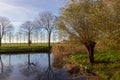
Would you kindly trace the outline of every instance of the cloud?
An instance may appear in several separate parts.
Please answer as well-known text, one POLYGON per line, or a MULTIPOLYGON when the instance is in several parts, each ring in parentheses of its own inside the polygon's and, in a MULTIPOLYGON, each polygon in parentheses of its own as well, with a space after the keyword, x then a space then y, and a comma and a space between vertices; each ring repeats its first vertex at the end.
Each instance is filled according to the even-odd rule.
POLYGON ((51 11, 52 12, 56 15, 60 14, 59 13, 59 8, 63 6, 64 5, 64 1, 66 0, 0 0, 0 16, 4 16, 9 18, 15 26, 19 25, 27 20, 33 20, 35 16, 36 17, 37 16, 39 12, 47 11, 51 11))
POLYGON ((15 28, 15 30, 17 30, 21 24, 27 20, 33 20, 35 15, 36 15, 39 13, 35 11, 37 10, 25 8, 24 7, 16 6, 4 3, 0 2, 0 16, 4 16, 10 19, 11 22, 15 28))
POLYGON ((36 10, 23 7, 17 6, 12 5, 0 2, 0 16, 4 16, 9 18, 12 22, 23 22, 27 20, 32 20, 33 19, 35 15, 37 15, 38 12, 36 10))

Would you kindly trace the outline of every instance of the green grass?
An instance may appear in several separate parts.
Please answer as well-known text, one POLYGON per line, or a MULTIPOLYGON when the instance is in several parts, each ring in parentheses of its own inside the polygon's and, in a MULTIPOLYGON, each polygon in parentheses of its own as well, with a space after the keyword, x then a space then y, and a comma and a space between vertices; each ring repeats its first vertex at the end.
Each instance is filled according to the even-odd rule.
POLYGON ((82 64, 85 68, 86 66, 87 71, 95 74, 105 79, 106 80, 120 80, 120 50, 110 50, 106 51, 98 51, 94 53, 95 63, 93 65, 89 64, 88 60, 87 53, 81 53, 68 56, 67 57, 66 61, 73 64, 78 64, 78 65, 82 64))
MULTIPOLYGON (((15 46, 28 46, 28 44, 26 43, 10 43, 12 44, 8 43, 6 43, 2 44, 3 48, 5 46, 12 46, 10 47, 15 46)), ((46 43, 35 43, 31 44, 31 46, 48 46, 48 44, 46 43)), ((55 44, 51 43, 51 46, 55 44)))
MULTIPOLYGON (((2 44, 2 46, 0 48, 0 53, 19 53, 32 52, 47 52, 51 50, 48 48, 48 44, 47 43, 37 44, 31 44, 29 48, 28 44, 23 44, 25 43, 19 44, 14 43, 12 44, 2 44)), ((52 43, 51 46, 53 45, 52 43)))

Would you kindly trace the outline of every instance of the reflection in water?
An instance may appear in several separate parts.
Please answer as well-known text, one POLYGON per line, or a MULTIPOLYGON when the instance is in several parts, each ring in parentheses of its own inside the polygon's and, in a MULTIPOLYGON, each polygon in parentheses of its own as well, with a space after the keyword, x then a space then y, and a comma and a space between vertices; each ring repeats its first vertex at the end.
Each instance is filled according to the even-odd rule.
POLYGON ((0 58, 1 70, 0 68, 1 72, 0 72, 2 75, 3 71, 3 62, 0 54, 0 58))
POLYGON ((48 55, 48 66, 44 72, 42 72, 42 76, 39 77, 39 80, 60 80, 57 76, 55 72, 55 68, 54 70, 51 65, 50 52, 46 55, 48 55))
POLYGON ((46 72, 47 80, 55 80, 55 75, 52 69, 50 62, 51 62, 50 59, 50 53, 48 53, 48 67, 46 72))
POLYGON ((59 71, 58 70, 53 68, 51 65, 50 53, 47 53, 46 59, 47 57, 48 59, 47 63, 48 61, 48 66, 47 64, 46 68, 42 68, 38 62, 32 62, 30 58, 31 58, 29 53, 27 57, 27 61, 24 65, 20 65, 20 70, 21 74, 24 74, 22 75, 27 76, 27 79, 25 80, 29 79, 30 80, 66 80, 65 77, 62 76, 61 78, 60 74, 57 74, 61 72, 59 71))
POLYGON ((66 71, 62 70, 63 69, 58 69, 54 68, 51 64, 53 64, 53 57, 51 53, 50 55, 50 52, 46 54, 45 53, 43 54, 22 54, 18 55, 20 54, 14 55, 0 55, 0 80, 71 80, 66 78, 70 77, 69 76, 66 71))
POLYGON ((9 54, 9 65, 7 66, 6 67, 2 60, 1 53, 0 55, 0 80, 7 80, 12 72, 13 67, 11 66, 10 59, 11 58, 9 54))
POLYGON ((27 57, 27 62, 23 63, 25 64, 20 65, 20 71, 23 75, 28 77, 32 75, 32 76, 36 74, 39 70, 39 68, 38 63, 31 62, 30 58, 30 54, 28 52, 27 57))
POLYGON ((48 66, 45 70, 41 72, 41 75, 39 75, 38 79, 35 80, 67 80, 66 77, 67 79, 67 75, 65 71, 59 70, 56 69, 51 66, 50 51, 48 54, 47 52, 48 58, 48 66))

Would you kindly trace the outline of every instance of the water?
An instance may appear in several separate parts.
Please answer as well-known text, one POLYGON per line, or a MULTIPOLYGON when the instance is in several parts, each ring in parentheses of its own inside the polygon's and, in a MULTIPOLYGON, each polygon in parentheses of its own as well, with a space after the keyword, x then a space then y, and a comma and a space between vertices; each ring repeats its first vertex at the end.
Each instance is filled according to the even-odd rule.
MULTIPOLYGON (((53 55, 48 53, 38 53, 34 54, 30 53, 26 53, 26 54, 8 55, 0 55, 0 80, 70 80, 70 76, 65 70, 61 69, 57 69, 52 66, 53 61, 54 59, 53 60, 53 55)), ((76 79, 79 80, 86 80, 84 79, 76 79)))

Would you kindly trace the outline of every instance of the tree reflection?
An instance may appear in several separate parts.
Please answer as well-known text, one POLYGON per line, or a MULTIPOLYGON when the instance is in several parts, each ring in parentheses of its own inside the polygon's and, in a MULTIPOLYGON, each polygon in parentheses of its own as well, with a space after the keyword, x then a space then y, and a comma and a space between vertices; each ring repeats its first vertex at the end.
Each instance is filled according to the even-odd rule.
POLYGON ((1 65, 0 69, 1 67, 0 71, 1 69, 0 74, 3 73, 3 67, 4 69, 3 65, 4 65, 1 57, 1 53, 0 56, 0 65, 1 65))
POLYGON ((48 61, 48 66, 47 66, 43 68, 42 65, 40 67, 40 63, 34 62, 32 62, 30 58, 31 58, 29 53, 27 56, 27 62, 23 65, 20 66, 20 71, 22 75, 26 76, 26 79, 23 80, 67 80, 67 77, 64 71, 63 70, 59 70, 52 67, 51 64, 51 57, 50 59, 51 55, 50 52, 47 54, 48 59, 47 63, 48 61))
POLYGON ((48 65, 47 69, 43 72, 41 78, 40 76, 38 80, 67 80, 67 76, 64 71, 56 69, 51 66, 51 60, 50 55, 51 53, 50 52, 46 55, 48 55, 48 65))
POLYGON ((39 77, 39 80, 59 80, 57 79, 56 79, 54 71, 51 65, 50 52, 46 55, 48 55, 48 66, 44 72, 42 73, 42 77, 39 77))
POLYGON ((25 62, 25 64, 20 65, 20 71, 24 76, 28 77, 33 76, 39 72, 39 65, 36 61, 36 64, 35 62, 31 62, 31 61, 30 57, 31 59, 29 52, 27 55, 27 62, 25 62))
POLYGON ((10 58, 9 56, 9 65, 7 66, 6 67, 2 60, 1 53, 0 55, 0 80, 8 80, 8 78, 12 72, 13 68, 10 64, 11 64, 10 61, 11 63, 10 58))

